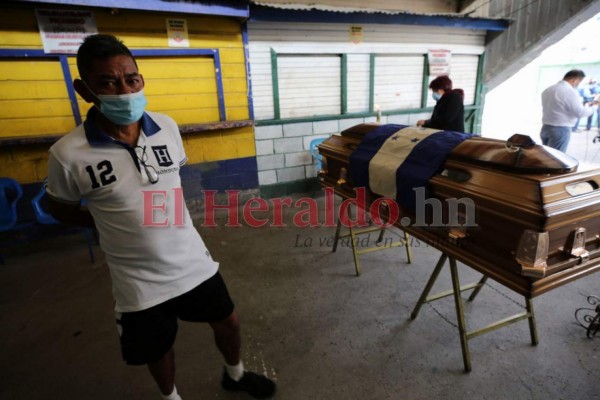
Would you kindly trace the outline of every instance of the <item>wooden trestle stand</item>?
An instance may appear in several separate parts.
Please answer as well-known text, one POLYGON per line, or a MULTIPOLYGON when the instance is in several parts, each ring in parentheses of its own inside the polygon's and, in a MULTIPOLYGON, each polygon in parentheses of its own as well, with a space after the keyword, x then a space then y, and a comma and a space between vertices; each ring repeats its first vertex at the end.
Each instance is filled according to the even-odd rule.
MULTIPOLYGON (((411 320, 416 320, 422 305, 453 295, 454 299, 465 373, 472 371, 470 353, 468 345, 468 340, 523 320, 528 319, 532 345, 538 345, 538 336, 532 299, 524 295, 526 311, 500 320, 476 330, 468 332, 461 293, 469 290, 473 290, 467 301, 473 301, 489 277, 484 274, 479 281, 461 286, 455 258, 442 253, 410 316, 411 320), (453 289, 428 296, 447 260, 449 263, 453 289)), ((403 230, 403 240, 387 246, 370 247, 362 250, 357 250, 358 235, 375 232, 380 232, 376 244, 382 241, 386 228, 378 226, 357 230, 351 226, 347 227, 350 233, 341 235, 342 219, 340 214, 338 220, 332 252, 336 252, 339 239, 350 237, 355 267, 356 276, 360 275, 361 271, 359 255, 402 246, 406 248, 408 263, 412 263, 412 254, 410 246, 410 236, 403 230)), ((348 220, 352 218, 351 207, 346 207, 348 220)))
MULTIPOLYGON (((378 245, 383 239, 386 229, 387 228, 377 226, 356 230, 351 225, 348 227, 349 233, 341 235, 342 219, 340 215, 338 219, 335 237, 332 252, 336 252, 338 243, 340 239, 349 237, 351 242, 351 247, 353 252, 353 256, 355 267, 356 276, 360 276, 361 270, 359 256, 363 254, 375 252, 401 246, 406 247, 407 262, 408 264, 412 263, 412 254, 410 246, 410 236, 403 230, 403 241, 394 242, 389 245, 379 246, 378 245), (357 249, 358 240, 358 236, 364 234, 371 233, 374 232, 380 232, 375 247, 369 247, 361 250, 357 249)), ((346 207, 348 220, 352 218, 351 207, 346 207)))
MULTIPOLYGON (((422 305, 450 295, 454 297, 465 370, 471 370, 468 340, 524 319, 528 320, 533 346, 538 342, 532 299, 569 283, 600 271, 600 168, 591 165, 579 166, 576 160, 557 150, 535 144, 532 139, 522 135, 515 135, 506 141, 477 137, 466 139, 447 154, 439 170, 426 183, 429 193, 427 197, 419 200, 424 209, 422 223, 412 223, 418 220, 416 210, 399 207, 399 218, 394 220, 394 226, 411 236, 429 244, 442 254, 411 315, 415 320, 422 305), (474 331, 468 331, 465 321, 461 293, 473 288, 469 301, 475 298, 488 278, 525 298, 526 312, 506 318, 474 331), (449 261, 453 290, 432 296, 428 295, 447 260, 449 261), (456 261, 484 275, 479 282, 460 287, 456 261), (441 220, 449 223, 437 223, 433 207, 425 207, 431 201, 441 206, 441 220), (458 203, 463 200, 463 207, 458 208, 458 203)), ((365 171, 356 168, 368 167, 367 174, 376 173, 379 181, 399 179, 392 169, 371 171, 368 156, 381 140, 399 138, 420 141, 423 133, 415 128, 399 126, 382 127, 376 124, 360 124, 330 137, 318 146, 322 158, 322 169, 318 175, 321 187, 332 188, 341 198, 353 200, 355 205, 366 209, 386 197, 373 191, 369 181, 364 182, 365 171), (358 202, 359 188, 366 197, 358 202)), ((372 250, 356 248, 356 231, 350 229, 356 273, 360 273, 359 255, 372 250)), ((387 153, 393 162, 377 164, 378 168, 388 165, 397 165, 402 152, 387 153)), ((389 221, 391 209, 376 209, 389 221)), ((336 245, 340 237, 341 222, 337 222, 336 245)), ((411 261, 410 244, 405 240, 407 255, 411 261)))
POLYGON ((528 319, 532 345, 538 345, 538 338, 532 299, 525 297, 526 311, 498 321, 487 326, 473 331, 467 331, 461 294, 462 292, 473 289, 468 301, 473 301, 489 277, 485 275, 477 282, 461 286, 460 284, 457 267, 455 259, 443 253, 440 258, 410 316, 412 321, 417 317, 422 305, 452 295, 454 296, 456 312, 465 372, 471 372, 471 362, 468 344, 468 340, 511 324, 520 321, 524 319, 528 319), (449 262, 453 289, 430 296, 428 296, 439 274, 448 259, 449 262))

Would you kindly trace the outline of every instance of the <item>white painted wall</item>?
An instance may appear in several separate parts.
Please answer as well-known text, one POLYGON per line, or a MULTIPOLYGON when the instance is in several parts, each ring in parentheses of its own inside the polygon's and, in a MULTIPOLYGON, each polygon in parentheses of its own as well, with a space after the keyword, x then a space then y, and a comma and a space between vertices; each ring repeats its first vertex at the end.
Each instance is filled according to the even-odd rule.
POLYGON ((302 56, 282 55, 278 59, 278 76, 280 99, 280 112, 281 118, 295 118, 307 116, 313 116, 339 114, 341 110, 341 57, 337 55, 319 56, 306 55, 302 56))
MULTIPOLYGON (((352 43, 349 24, 250 22, 248 26, 252 89, 255 120, 273 120, 274 114, 271 57, 271 49, 278 54, 278 74, 280 101, 280 117, 284 119, 341 114, 341 79, 340 72, 341 54, 348 54, 348 78, 347 105, 349 113, 368 112, 369 105, 370 54, 375 53, 375 103, 385 110, 420 108, 424 55, 432 48, 450 49, 452 53, 450 78, 466 92, 465 104, 473 104, 477 72, 478 57, 484 50, 485 31, 436 27, 383 25, 369 24, 363 25, 363 42, 352 43)), ((311 122, 259 127, 255 128, 259 171, 259 183, 263 185, 296 180, 316 176, 311 158, 306 156, 311 139, 336 133, 355 124, 376 120, 372 118, 342 119, 336 121, 311 122)), ((382 122, 412 125, 429 114, 388 116, 382 122)), ((433 100, 428 100, 430 107, 434 104, 433 100)))
POLYGON ((383 110, 421 108, 422 85, 424 60, 424 55, 410 55, 408 54, 399 56, 395 55, 381 56, 376 57, 375 62, 375 72, 374 103, 378 105, 383 110))

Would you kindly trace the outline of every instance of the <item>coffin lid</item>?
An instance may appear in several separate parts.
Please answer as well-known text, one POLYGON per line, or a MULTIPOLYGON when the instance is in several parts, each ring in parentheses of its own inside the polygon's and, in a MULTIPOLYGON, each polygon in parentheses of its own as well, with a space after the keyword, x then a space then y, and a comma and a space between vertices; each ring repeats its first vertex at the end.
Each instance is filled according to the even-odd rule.
MULTIPOLYGON (((541 174, 558 174, 576 171, 578 166, 577 160, 555 149, 545 146, 536 144, 529 136, 516 134, 506 141, 475 136, 462 142, 449 154, 448 159, 475 164, 516 173, 541 174)), ((361 140, 367 133, 381 125, 375 124, 360 124, 341 132, 341 136, 350 136, 361 140)))

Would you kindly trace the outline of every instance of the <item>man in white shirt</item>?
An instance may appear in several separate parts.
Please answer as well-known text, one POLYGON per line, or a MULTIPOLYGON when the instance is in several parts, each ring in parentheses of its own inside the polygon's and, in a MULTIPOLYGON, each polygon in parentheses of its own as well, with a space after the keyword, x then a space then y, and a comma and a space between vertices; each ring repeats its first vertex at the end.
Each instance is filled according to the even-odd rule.
POLYGON ((77 54, 77 66, 81 78, 74 81, 74 88, 85 101, 94 104, 84 122, 50 148, 47 187, 51 213, 62 222, 97 227, 112 279, 117 324, 123 358, 128 365, 147 365, 164 398, 170 400, 182 400, 175 387, 175 361, 173 347, 177 331, 177 320, 209 323, 213 330, 216 344, 226 360, 221 387, 227 390, 245 391, 257 398, 271 397, 276 385, 266 377, 244 370, 240 355, 240 325, 226 287, 218 271, 218 263, 213 260, 193 224, 183 198, 179 169, 187 160, 177 124, 169 116, 145 111, 144 80, 129 49, 113 35, 98 34, 86 37, 77 54), (87 199, 87 210, 80 209, 81 198, 87 199), (155 194, 161 194, 155 202, 155 194))
POLYGON ((544 90, 542 94, 542 98, 543 116, 542 120, 543 124, 540 134, 543 144, 566 153, 571 133, 571 129, 578 118, 583 118, 592 115, 596 109, 597 102, 592 102, 583 104, 576 88, 581 83, 585 76, 584 72, 580 70, 572 70, 566 73, 562 80, 544 90))

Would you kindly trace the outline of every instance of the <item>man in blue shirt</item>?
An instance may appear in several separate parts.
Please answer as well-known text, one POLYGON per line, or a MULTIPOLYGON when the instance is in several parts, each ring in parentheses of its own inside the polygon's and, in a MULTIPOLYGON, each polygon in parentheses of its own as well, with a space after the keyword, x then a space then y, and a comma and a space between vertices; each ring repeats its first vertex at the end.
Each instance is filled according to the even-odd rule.
MULTIPOLYGON (((580 96, 583 104, 591 103, 594 99, 595 95, 592 92, 592 87, 595 86, 595 82, 592 78, 588 85, 581 86, 577 89, 580 96)), ((592 124, 594 115, 593 113, 587 118, 586 131, 590 131, 592 124)), ((573 132, 578 132, 578 127, 581 119, 577 119, 575 126, 573 128, 573 132)))
MULTIPOLYGON (((600 96, 600 86, 596 80, 592 78, 589 85, 590 101, 598 100, 600 96)), ((600 107, 597 111, 597 127, 600 128, 600 107)), ((592 117, 593 116, 589 117, 588 122, 587 129, 591 131, 592 121, 592 117)))

